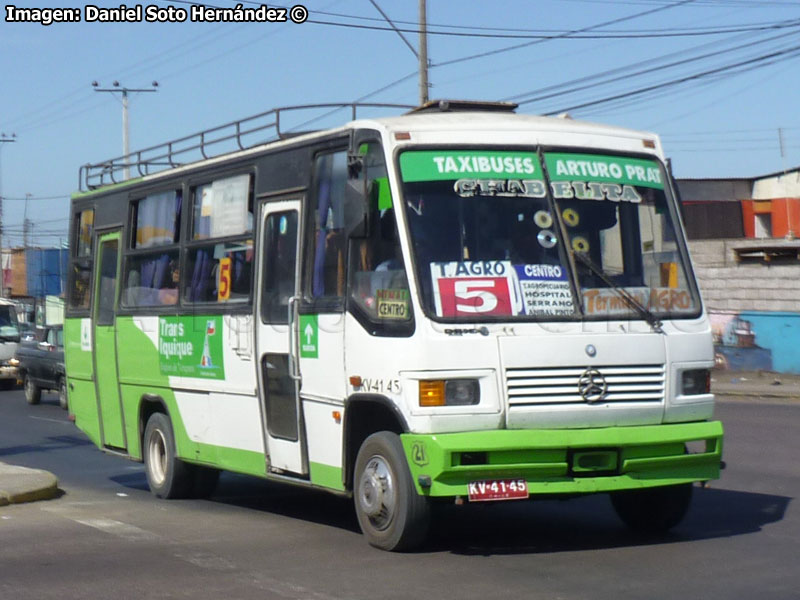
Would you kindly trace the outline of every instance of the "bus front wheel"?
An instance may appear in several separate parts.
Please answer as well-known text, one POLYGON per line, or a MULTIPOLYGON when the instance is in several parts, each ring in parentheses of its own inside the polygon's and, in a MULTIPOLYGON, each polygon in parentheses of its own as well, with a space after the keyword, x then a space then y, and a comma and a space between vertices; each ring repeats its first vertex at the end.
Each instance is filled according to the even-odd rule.
POLYGON ((173 429, 169 417, 163 413, 154 413, 149 417, 145 430, 143 447, 144 451, 144 458, 147 480, 151 491, 156 497, 168 499, 186 497, 190 492, 193 482, 189 465, 183 462, 177 458, 173 429))
POLYGON ((393 433, 384 431, 370 435, 362 444, 356 460, 354 475, 354 504, 360 527, 370 544, 378 548, 391 551, 410 550, 422 543, 428 531, 430 506, 427 499, 417 493, 408 467, 399 437, 393 433))
POLYGON ((616 492, 611 495, 612 505, 620 518, 630 529, 638 533, 649 534, 656 534, 665 533, 680 523, 688 512, 692 495, 692 484, 682 484, 669 486, 616 492))

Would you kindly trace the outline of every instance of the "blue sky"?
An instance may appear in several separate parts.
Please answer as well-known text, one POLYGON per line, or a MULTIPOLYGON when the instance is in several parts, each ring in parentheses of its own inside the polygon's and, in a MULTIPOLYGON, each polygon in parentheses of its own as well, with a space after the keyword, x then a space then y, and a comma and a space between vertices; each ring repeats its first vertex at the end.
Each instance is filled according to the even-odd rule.
MULTIPOLYGON (((419 98, 416 55, 389 26, 371 0, 303 0, 310 14, 307 23, 61 23, 48 26, 0 21, 0 133, 16 134, 15 143, 0 143, 0 193, 4 198, 4 245, 20 243, 26 196, 33 243, 49 247, 66 238, 69 195, 78 188, 78 166, 122 154, 121 104, 118 95, 93 91, 93 80, 108 88, 115 80, 128 88, 143 88, 158 80, 158 92, 131 95, 130 109, 131 150, 143 148, 267 110, 275 106, 359 100, 415 104, 419 98)), ((800 166, 800 111, 796 110, 800 64, 800 2, 785 0, 428 0, 430 97, 521 101, 520 113, 546 114, 568 109, 572 117, 659 132, 678 177, 748 177, 800 166)), ((418 0, 374 0, 415 48, 418 0)), ((85 2, 16 1, 18 8, 78 7, 84 15, 85 2)), ((315 126, 342 124, 348 117, 340 113, 315 126)), ((187 2, 144 2, 153 5, 190 9, 187 2)), ((237 2, 214 0, 209 5, 231 9, 237 2)), ((95 2, 99 7, 118 7, 121 2, 95 2)))

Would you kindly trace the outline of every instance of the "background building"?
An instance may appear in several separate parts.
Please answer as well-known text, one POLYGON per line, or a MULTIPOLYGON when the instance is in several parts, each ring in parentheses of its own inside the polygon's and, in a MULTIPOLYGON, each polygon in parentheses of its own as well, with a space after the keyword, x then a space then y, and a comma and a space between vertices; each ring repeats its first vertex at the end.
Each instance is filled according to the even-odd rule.
POLYGON ((716 358, 720 367, 736 370, 761 369, 800 374, 800 240, 795 239, 800 233, 800 167, 788 171, 755 178, 677 180, 693 261, 703 297, 714 327, 716 358))

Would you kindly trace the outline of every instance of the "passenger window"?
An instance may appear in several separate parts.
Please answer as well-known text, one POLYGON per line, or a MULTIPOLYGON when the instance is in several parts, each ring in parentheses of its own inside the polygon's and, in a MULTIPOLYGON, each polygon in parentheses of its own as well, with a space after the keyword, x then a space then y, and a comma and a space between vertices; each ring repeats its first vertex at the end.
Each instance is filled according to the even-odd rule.
POLYGON ((252 196, 250 192, 250 176, 245 174, 214 181, 208 184, 197 186, 194 191, 193 220, 193 230, 192 239, 195 240, 252 234, 253 220, 252 196))
POLYGON ((346 241, 344 200, 345 188, 348 180, 347 169, 347 152, 342 151, 318 156, 315 162, 315 181, 313 199, 314 253, 311 280, 311 296, 315 299, 340 299, 344 297, 346 241))
POLYGON ((253 266, 253 240, 244 240, 240 242, 219 243, 188 250, 187 267, 184 296, 188 302, 228 302, 247 301, 250 295, 251 277, 253 266))
POLYGON ((250 300, 253 265, 253 193, 251 175, 243 174, 199 185, 192 191, 192 235, 186 258, 186 271, 182 280, 183 300, 192 303, 227 303, 246 302, 250 300))
POLYGON ((92 264, 89 259, 84 259, 73 263, 70 278, 71 283, 70 287, 69 304, 72 309, 88 309, 90 304, 90 288, 92 264))
POLYGON ((88 310, 90 305, 93 239, 94 231, 94 209, 86 209, 75 215, 74 225, 75 253, 71 267, 69 282, 69 308, 88 310))
POLYGON ((169 252, 151 253, 129 256, 126 261, 125 278, 125 286, 121 304, 126 307, 156 306, 177 304, 178 298, 180 275, 178 249, 169 252))
POLYGON ((88 209, 80 212, 76 219, 76 256, 79 257, 90 257, 92 254, 92 248, 94 224, 94 209, 88 209))
POLYGON ((180 191, 171 190, 150 195, 133 203, 135 228, 132 246, 138 249, 148 248, 176 243, 179 242, 182 195, 180 191))

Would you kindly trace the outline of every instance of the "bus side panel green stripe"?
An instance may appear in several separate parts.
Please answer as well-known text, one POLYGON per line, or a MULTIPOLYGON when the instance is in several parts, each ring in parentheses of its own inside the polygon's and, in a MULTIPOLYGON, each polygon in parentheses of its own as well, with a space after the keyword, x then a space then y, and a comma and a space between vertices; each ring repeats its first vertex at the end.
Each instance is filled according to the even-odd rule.
POLYGON ((309 466, 311 482, 316 485, 327 488, 344 491, 342 468, 336 467, 314 462, 310 462, 309 466))

